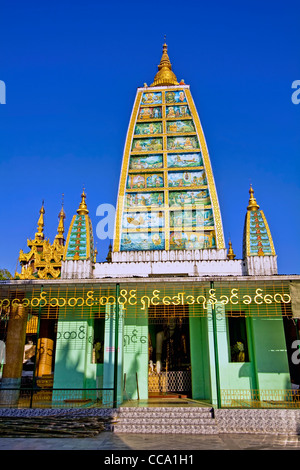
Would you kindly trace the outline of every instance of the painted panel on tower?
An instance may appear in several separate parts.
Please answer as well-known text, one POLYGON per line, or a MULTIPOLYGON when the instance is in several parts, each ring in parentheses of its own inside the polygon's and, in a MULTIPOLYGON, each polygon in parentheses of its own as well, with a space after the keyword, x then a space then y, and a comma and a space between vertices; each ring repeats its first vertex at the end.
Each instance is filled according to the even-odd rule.
POLYGON ((183 137, 179 136, 181 137, 168 137, 167 140, 167 149, 170 150, 187 150, 198 149, 200 148, 198 140, 196 136, 191 136, 183 137))
POLYGON ((167 157, 167 164, 169 168, 184 167, 190 167, 203 166, 203 162, 202 158, 201 153, 185 153, 183 154, 177 153, 173 154, 168 154, 167 157))
POLYGON ((151 174, 145 174, 129 175, 127 181, 127 189, 138 189, 151 188, 164 187, 163 176, 164 175, 155 173, 151 174))
POLYGON ((168 172, 168 187, 186 187, 206 185, 207 183, 205 172, 202 170, 198 171, 194 171, 172 172, 168 172))
POLYGON ((160 92, 145 92, 147 93, 143 93, 142 97, 141 102, 142 105, 146 105, 161 104, 162 102, 162 93, 160 92))
POLYGON ((174 106, 166 106, 166 115, 167 119, 182 118, 191 116, 191 113, 189 107, 186 105, 176 105, 174 106))
POLYGON ((213 231, 207 234, 200 232, 177 232, 175 231, 170 233, 170 249, 173 250, 197 249, 214 248, 216 247, 216 243, 215 234, 213 231))
POLYGON ((131 156, 130 159, 129 168, 130 170, 151 169, 162 168, 163 166, 163 157, 162 153, 157 155, 153 155, 131 156))
POLYGON ((137 135, 149 135, 162 134, 163 131, 162 122, 150 122, 148 123, 138 123, 135 128, 134 134, 137 135))
POLYGON ((214 225, 213 213, 211 209, 206 210, 179 210, 170 212, 170 226, 178 228, 193 227, 213 227, 214 225))
POLYGON ((142 139, 136 138, 137 139, 133 139, 132 150, 134 152, 144 152, 155 151, 159 151, 163 149, 163 139, 161 138, 146 138, 142 139))
POLYGON ((121 251, 149 250, 163 250, 165 247, 165 238, 163 232, 157 233, 150 233, 144 232, 146 233, 137 232, 139 233, 123 233, 121 241, 121 251))
POLYGON ((169 206, 173 208, 187 206, 204 206, 211 205, 211 201, 209 195, 209 193, 207 189, 203 190, 197 191, 170 191, 169 196, 169 206))
POLYGON ((187 102, 185 94, 183 90, 180 90, 176 91, 167 91, 165 94, 165 100, 166 104, 171 103, 185 103, 187 102))
POLYGON ((195 132, 195 128, 194 124, 192 120, 186 120, 182 121, 178 120, 179 121, 167 121, 167 133, 184 133, 195 132))
POLYGON ((139 193, 126 193, 125 198, 125 209, 136 208, 145 208, 160 207, 164 205, 164 192, 153 192, 149 193, 141 192, 139 193))
POLYGON ((141 107, 139 110, 138 116, 138 120, 158 119, 162 117, 162 108, 160 107, 141 107))
POLYGON ((122 225, 124 229, 140 229, 160 228, 164 226, 164 214, 161 212, 154 212, 131 212, 123 214, 123 221, 122 225))

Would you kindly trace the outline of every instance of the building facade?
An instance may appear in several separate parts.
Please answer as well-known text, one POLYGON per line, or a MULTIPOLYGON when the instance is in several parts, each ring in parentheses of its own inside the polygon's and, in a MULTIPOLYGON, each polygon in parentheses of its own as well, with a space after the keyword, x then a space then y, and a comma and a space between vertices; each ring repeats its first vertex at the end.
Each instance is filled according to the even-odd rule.
POLYGON ((242 259, 236 259, 231 243, 226 246, 218 197, 206 140, 189 85, 177 81, 164 43, 162 57, 153 83, 137 89, 124 147, 117 201, 114 237, 106 262, 98 263, 85 191, 64 239, 64 210, 60 211, 57 235, 52 245, 44 237, 44 207, 41 208, 35 240, 28 240, 29 253, 20 253, 21 272, 12 280, 1 283, 1 339, 6 349, 5 363, 2 367, 0 402, 12 404, 20 401, 20 391, 29 383, 34 388, 34 401, 42 400, 40 390, 48 389, 48 401, 59 406, 73 400, 78 403, 99 403, 103 406, 117 406, 129 400, 163 399, 169 396, 185 397, 218 407, 299 406, 295 398, 295 384, 300 384, 299 305, 300 275, 285 276, 278 274, 276 252, 266 217, 255 198, 252 186, 246 203, 242 259), (19 391, 8 393, 13 387, 19 391))

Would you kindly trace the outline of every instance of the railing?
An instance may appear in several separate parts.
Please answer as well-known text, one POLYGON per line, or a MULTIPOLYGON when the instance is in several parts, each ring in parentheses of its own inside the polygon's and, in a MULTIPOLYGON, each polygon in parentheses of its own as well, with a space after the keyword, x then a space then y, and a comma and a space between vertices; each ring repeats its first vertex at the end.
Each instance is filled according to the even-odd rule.
POLYGON ((300 408, 300 391, 288 389, 282 390, 267 389, 253 390, 249 390, 221 389, 221 408, 279 408, 283 409, 300 408))
POLYGON ((113 388, 93 388, 89 389, 71 388, 32 388, 22 388, 0 388, 0 408, 89 408, 93 407, 102 408, 114 408, 116 404, 113 401, 113 388))

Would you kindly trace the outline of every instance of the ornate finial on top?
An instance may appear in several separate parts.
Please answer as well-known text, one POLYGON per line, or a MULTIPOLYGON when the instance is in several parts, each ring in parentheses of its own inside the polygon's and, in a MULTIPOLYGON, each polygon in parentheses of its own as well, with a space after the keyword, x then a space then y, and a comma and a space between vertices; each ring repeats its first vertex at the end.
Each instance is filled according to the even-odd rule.
POLYGON ((155 76, 154 81, 151 85, 151 87, 157 86, 161 86, 178 85, 178 82, 176 77, 172 70, 172 66, 167 52, 167 45, 168 44, 164 43, 163 48, 163 52, 161 60, 159 65, 158 66, 158 70, 159 70, 155 76))
POLYGON ((64 233, 64 220, 66 217, 63 207, 64 203, 64 194, 62 194, 62 207, 58 215, 59 222, 57 232, 58 232, 56 236, 55 235, 55 239, 58 239, 60 243, 61 244, 63 245, 65 240, 63 235, 64 233))
POLYGON ((233 260, 236 256, 233 251, 232 246, 232 244, 230 240, 229 242, 229 247, 227 257, 229 260, 233 260))
POLYGON ((45 212, 44 205, 44 200, 43 200, 41 209, 40 210, 40 215, 38 221, 38 231, 35 235, 37 238, 44 239, 44 235, 43 231, 44 227, 44 216, 45 212))
POLYGON ((247 210, 255 211, 259 209, 260 206, 257 203, 255 198, 253 194, 254 194, 254 191, 251 184, 250 187, 249 192, 250 196, 248 205, 247 210))
POLYGON ((77 211, 78 214, 81 215, 85 215, 89 213, 88 209, 87 208, 86 201, 85 203, 86 195, 83 187, 83 191, 81 195, 81 202, 77 211))
POLYGON ((98 252, 97 247, 95 247, 94 254, 94 262, 95 264, 97 260, 97 256, 98 252))
POLYGON ((108 254, 106 260, 106 261, 110 263, 112 260, 112 246, 110 242, 108 254))

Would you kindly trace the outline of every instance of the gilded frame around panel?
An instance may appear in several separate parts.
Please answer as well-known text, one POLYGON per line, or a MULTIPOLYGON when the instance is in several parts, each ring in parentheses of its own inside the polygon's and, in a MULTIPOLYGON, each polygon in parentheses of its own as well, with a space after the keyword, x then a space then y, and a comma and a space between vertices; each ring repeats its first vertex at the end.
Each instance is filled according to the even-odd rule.
POLYGON ((121 238, 121 230, 122 216, 125 193, 126 180, 129 164, 130 153, 135 124, 136 123, 138 111, 140 106, 141 99, 143 92, 138 90, 136 97, 128 129, 126 138, 122 164, 121 175, 119 185, 117 201, 117 205, 115 223, 114 237, 113 244, 113 251, 116 252, 120 250, 121 238))
MULTIPOLYGON (((200 150, 202 155, 203 163, 211 198, 214 217, 217 246, 218 249, 225 248, 224 236, 219 204, 213 175, 208 151, 204 135, 198 114, 188 86, 164 87, 156 91, 162 92, 162 103, 156 106, 162 106, 163 138, 163 155, 164 167, 163 172, 166 177, 168 170, 166 163, 167 150, 166 145, 167 134, 166 129, 166 112, 165 91, 176 91, 179 89, 184 89, 186 96, 186 100, 191 112, 191 119, 194 119, 196 130, 195 135, 199 138, 200 150)), ((113 246, 113 252, 120 251, 121 239, 121 230, 123 207, 125 195, 126 179, 129 168, 129 162, 134 131, 140 106, 150 107, 151 105, 141 105, 141 98, 146 89, 139 89, 137 93, 127 133, 124 152, 118 194, 113 246)), ((169 208, 165 212, 165 226, 164 231, 166 244, 165 249, 169 251, 169 229, 170 229, 168 217, 169 208)), ((165 208, 167 207, 168 201, 166 201, 169 187, 165 186, 158 189, 164 191, 165 199, 165 208)))
POLYGON ((191 115, 193 116, 196 129, 200 143, 200 146, 206 175, 211 198, 214 217, 216 234, 217 246, 218 249, 225 249, 225 244, 222 221, 221 216, 218 198, 211 166, 210 159, 204 135, 203 131, 197 111, 197 110, 192 97, 189 89, 186 89, 185 91, 188 103, 190 107, 191 111, 191 115))

